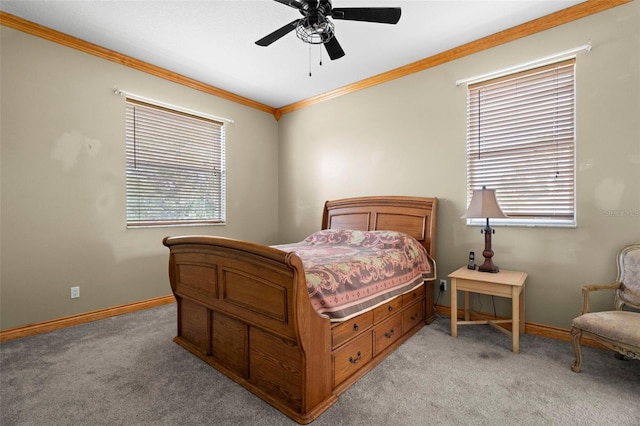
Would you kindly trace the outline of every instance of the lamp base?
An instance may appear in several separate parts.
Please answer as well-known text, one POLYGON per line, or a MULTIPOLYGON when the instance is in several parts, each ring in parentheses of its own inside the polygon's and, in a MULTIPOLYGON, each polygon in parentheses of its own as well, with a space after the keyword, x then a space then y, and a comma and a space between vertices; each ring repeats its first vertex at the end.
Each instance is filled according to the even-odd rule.
POLYGON ((489 258, 485 257, 485 262, 477 269, 481 272, 497 273, 499 272, 499 268, 495 265, 493 263, 491 259, 492 258, 489 258))
POLYGON ((499 270, 497 266, 493 264, 492 258, 494 253, 491 247, 491 235, 495 232, 489 225, 489 219, 487 219, 486 227, 482 231, 485 236, 485 248, 483 252, 484 259, 484 263, 477 269, 481 272, 497 273, 499 270))

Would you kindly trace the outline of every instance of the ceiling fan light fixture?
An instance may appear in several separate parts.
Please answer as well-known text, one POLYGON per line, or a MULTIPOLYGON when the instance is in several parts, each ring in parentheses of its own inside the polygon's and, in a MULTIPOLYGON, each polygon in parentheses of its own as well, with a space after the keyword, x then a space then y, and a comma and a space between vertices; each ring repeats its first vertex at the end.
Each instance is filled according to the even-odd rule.
POLYGON ((334 24, 329 18, 340 20, 395 24, 400 20, 401 8, 361 7, 333 8, 331 0, 273 0, 279 3, 298 10, 302 14, 303 18, 292 21, 255 42, 258 46, 268 46, 291 32, 295 31, 298 38, 307 44, 323 44, 329 56, 333 60, 343 57, 345 53, 335 35, 334 24))
POLYGON ((308 16, 308 17, 301 19, 296 27, 296 34, 298 38, 307 43, 312 44, 322 44, 327 42, 334 37, 334 24, 328 19, 324 17, 320 18, 317 16, 308 16))

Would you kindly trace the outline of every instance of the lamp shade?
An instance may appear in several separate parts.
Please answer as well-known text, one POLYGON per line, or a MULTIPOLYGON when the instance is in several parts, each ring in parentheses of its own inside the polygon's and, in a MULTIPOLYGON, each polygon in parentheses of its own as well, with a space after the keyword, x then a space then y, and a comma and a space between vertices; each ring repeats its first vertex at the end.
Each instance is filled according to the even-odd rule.
POLYGON ((466 213, 462 218, 505 218, 507 217, 501 209, 495 197, 495 190, 483 187, 482 189, 473 191, 472 199, 466 213))

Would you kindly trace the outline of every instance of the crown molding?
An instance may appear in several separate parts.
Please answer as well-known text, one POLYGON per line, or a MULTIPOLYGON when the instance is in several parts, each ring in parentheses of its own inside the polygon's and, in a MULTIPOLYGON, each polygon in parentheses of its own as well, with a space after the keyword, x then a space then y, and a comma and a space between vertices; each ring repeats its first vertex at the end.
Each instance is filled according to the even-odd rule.
POLYGON ((154 65, 80 39, 1 11, 0 12, 0 24, 80 51, 113 62, 153 75, 172 82, 246 106, 275 115, 275 108, 184 76, 154 65))
POLYGON ((634 0, 587 0, 587 1, 531 21, 465 44, 406 65, 308 99, 277 108, 249 99, 125 55, 99 46, 4 12, 0 10, 0 24, 120 64, 242 105, 272 114, 278 120, 285 114, 409 75, 534 34, 622 5, 634 0))
POLYGON ((392 70, 311 98, 285 106, 276 109, 274 115, 278 118, 285 114, 316 104, 351 93, 406 76, 415 73, 476 53, 540 32, 628 3, 634 0, 590 0, 528 22, 465 44, 392 70))

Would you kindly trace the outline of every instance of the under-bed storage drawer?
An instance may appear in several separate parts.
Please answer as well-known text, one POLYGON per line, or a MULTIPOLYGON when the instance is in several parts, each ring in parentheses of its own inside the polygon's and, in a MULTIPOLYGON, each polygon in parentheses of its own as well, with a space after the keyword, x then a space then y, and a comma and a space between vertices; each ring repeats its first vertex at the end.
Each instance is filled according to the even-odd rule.
POLYGON ((349 340, 368 330, 373 325, 373 311, 368 311, 349 320, 337 324, 332 327, 332 348, 335 348, 349 340))
POLYGON ((399 311, 399 313, 390 317, 373 328, 373 333, 374 355, 378 354, 402 336, 403 331, 402 328, 403 315, 399 311))
POLYGON ((372 359, 372 332, 370 330, 337 350, 333 351, 334 387, 338 385, 353 374, 372 359))
POLYGON ((423 297, 425 292, 425 285, 420 285, 422 286, 418 287, 411 291, 402 295, 403 306, 406 306, 414 301, 423 297))
POLYGON ((400 295, 390 300, 374 309, 374 323, 378 323, 383 320, 389 316, 394 314, 400 310, 402 306, 402 298, 400 295))
POLYGON ((424 298, 407 307, 403 311, 403 334, 411 329, 424 320, 424 298))

